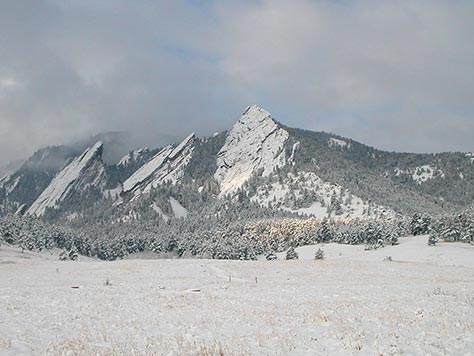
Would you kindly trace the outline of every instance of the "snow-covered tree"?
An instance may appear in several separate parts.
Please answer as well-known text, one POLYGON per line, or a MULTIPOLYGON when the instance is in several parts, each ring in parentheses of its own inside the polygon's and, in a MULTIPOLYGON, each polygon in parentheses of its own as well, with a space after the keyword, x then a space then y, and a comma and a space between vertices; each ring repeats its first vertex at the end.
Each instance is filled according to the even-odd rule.
POLYGON ((320 248, 319 247, 317 251, 316 251, 314 259, 316 260, 320 260, 324 259, 325 255, 323 250, 320 248))
POLYGON ((438 237, 437 239, 436 233, 431 233, 429 236, 428 241, 428 245, 431 246, 435 246, 438 241, 438 237))
POLYGON ((287 251, 286 256, 286 260, 291 260, 298 259, 299 257, 293 246, 291 246, 287 251))

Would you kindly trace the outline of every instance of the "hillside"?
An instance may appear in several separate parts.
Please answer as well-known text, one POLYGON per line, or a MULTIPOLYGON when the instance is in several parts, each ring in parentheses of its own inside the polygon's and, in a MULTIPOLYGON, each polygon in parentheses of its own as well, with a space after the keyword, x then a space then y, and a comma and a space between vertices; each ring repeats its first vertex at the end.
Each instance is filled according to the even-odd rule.
POLYGON ((198 211, 207 215, 220 200, 229 200, 247 204, 251 203, 290 216, 294 214, 314 216, 318 218, 388 218, 401 214, 412 215, 415 211, 436 214, 467 208, 474 200, 474 167, 472 156, 466 153, 413 154, 382 151, 334 134, 290 128, 274 120, 268 111, 254 105, 248 107, 230 130, 207 138, 198 138, 192 133, 180 143, 154 149, 142 148, 131 151, 116 162, 110 162, 101 157, 117 151, 117 143, 109 135, 102 146, 98 163, 91 165, 86 173, 87 179, 79 179, 77 175, 68 180, 70 167, 78 162, 83 151, 77 153, 77 145, 73 147, 60 146, 39 150, 16 171, 9 174, 0 181, 0 211, 3 215, 13 212, 43 215, 49 220, 60 221, 105 219, 122 221, 177 218, 169 201, 177 202, 192 215, 198 211), (189 202, 197 199, 205 205, 196 210, 189 202), (63 187, 59 192, 53 187, 63 187))

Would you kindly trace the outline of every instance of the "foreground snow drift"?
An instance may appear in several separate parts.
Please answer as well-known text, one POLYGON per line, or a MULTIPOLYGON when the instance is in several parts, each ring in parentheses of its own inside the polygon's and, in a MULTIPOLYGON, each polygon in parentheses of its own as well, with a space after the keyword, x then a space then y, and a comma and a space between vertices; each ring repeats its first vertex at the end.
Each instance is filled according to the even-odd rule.
MULTIPOLYGON (((422 355, 469 355, 474 349, 474 268, 473 263, 474 247, 463 244, 444 244, 434 247, 426 247, 426 237, 404 239, 401 245, 372 252, 364 252, 362 246, 324 245, 327 258, 322 261, 305 260, 240 262, 235 261, 185 260, 131 260, 112 262, 58 262, 49 256, 26 253, 7 247, 0 247, 0 355, 151 355, 254 355, 422 355), (386 255, 392 255, 393 262, 382 261, 386 255)), ((299 249, 300 256, 313 255, 316 246, 299 249)))

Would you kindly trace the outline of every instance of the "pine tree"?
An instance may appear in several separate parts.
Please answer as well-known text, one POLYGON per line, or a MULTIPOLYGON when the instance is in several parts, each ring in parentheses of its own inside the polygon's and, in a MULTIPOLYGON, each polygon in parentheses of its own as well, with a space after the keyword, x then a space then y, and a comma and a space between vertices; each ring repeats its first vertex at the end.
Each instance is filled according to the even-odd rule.
POLYGON ((317 241, 320 242, 327 242, 332 240, 332 235, 333 235, 331 227, 328 219, 325 217, 322 221, 318 229, 317 234, 317 241))
POLYGON ((397 234, 393 233, 392 232, 390 236, 390 240, 389 242, 392 246, 395 245, 399 245, 399 239, 397 234))
POLYGON ((431 223, 431 217, 427 214, 425 214, 415 213, 412 218, 410 225, 411 225, 411 231, 414 236, 419 235, 428 234, 430 229, 431 223))
POLYGON ((435 246, 438 241, 438 239, 436 235, 436 233, 432 232, 429 236, 428 241, 428 245, 431 246, 435 246))
POLYGON ((317 251, 316 251, 314 259, 316 260, 320 260, 324 259, 325 255, 323 250, 320 248, 319 247, 317 251))
POLYGON ((289 260, 298 259, 299 257, 293 246, 291 246, 288 250, 286 254, 286 260, 289 260))

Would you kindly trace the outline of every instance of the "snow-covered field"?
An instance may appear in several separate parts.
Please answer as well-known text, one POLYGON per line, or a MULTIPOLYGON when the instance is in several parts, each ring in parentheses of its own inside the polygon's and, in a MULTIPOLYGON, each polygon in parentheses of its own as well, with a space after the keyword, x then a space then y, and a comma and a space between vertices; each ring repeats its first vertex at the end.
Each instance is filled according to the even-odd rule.
POLYGON ((58 262, 53 255, 28 253, 4 246, 0 247, 0 355, 307 355, 474 355, 474 245, 441 243, 435 247, 427 247, 425 237, 402 239, 401 245, 368 252, 363 251, 363 246, 325 245, 326 259, 322 261, 311 260, 318 245, 297 249, 302 259, 295 261, 259 261, 251 262, 204 260, 145 260, 58 262), (392 256, 393 261, 384 261, 385 256, 392 256))

